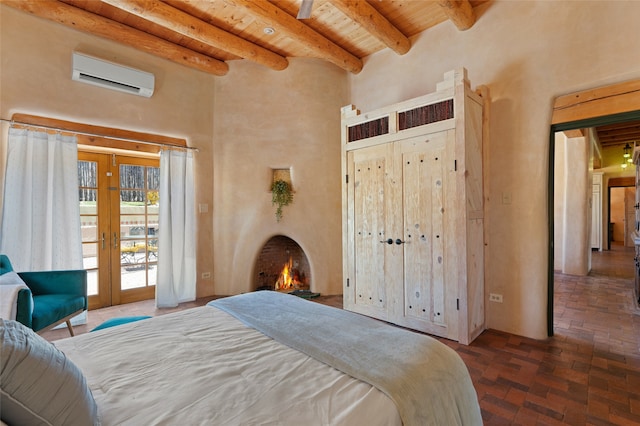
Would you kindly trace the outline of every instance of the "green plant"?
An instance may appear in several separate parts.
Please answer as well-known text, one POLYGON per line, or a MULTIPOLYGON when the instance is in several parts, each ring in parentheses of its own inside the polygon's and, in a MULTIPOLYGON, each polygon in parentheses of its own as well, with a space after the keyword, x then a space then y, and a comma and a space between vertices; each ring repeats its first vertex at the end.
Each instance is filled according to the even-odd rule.
POLYGON ((272 184, 271 188, 272 194, 272 205, 277 205, 276 214, 276 218, 279 223, 282 217, 282 207, 290 204, 293 200, 293 194, 291 186, 289 183, 283 180, 275 180, 272 184))
POLYGON ((147 194, 147 199, 149 204, 154 205, 158 202, 159 198, 159 191, 148 191, 147 194))

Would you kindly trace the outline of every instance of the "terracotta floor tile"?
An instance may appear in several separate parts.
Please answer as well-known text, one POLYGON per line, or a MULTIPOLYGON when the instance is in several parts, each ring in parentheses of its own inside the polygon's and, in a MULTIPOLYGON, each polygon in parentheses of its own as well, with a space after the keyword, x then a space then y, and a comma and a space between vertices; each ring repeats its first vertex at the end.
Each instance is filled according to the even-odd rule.
POLYGON ((609 405, 605 399, 590 397, 587 406, 587 413, 591 416, 595 417, 602 420, 609 420, 609 409, 610 409, 609 405))
POLYGON ((505 398, 505 402, 506 401, 517 406, 522 406, 525 400, 527 395, 527 391, 523 391, 515 388, 511 388, 508 392, 505 398))

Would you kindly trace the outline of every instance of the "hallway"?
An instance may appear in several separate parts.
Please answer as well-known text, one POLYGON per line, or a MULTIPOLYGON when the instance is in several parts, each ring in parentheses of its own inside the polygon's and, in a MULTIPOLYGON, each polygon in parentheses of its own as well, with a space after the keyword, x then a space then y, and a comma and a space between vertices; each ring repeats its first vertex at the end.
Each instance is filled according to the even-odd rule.
POLYGON ((594 350, 609 351, 636 357, 640 356, 640 310, 634 303, 633 291, 634 275, 634 248, 613 243, 610 251, 592 252, 592 269, 588 277, 571 276, 555 273, 554 331, 557 338, 577 338, 583 343, 592 342, 594 350))

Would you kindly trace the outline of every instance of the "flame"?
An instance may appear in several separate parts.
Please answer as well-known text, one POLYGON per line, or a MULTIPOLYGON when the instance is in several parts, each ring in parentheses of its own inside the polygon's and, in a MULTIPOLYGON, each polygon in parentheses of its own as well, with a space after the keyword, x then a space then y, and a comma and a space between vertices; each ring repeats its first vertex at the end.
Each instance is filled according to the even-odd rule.
POLYGON ((283 268, 275 284, 275 290, 286 290, 294 288, 293 265, 292 258, 290 257, 288 262, 284 264, 283 268))

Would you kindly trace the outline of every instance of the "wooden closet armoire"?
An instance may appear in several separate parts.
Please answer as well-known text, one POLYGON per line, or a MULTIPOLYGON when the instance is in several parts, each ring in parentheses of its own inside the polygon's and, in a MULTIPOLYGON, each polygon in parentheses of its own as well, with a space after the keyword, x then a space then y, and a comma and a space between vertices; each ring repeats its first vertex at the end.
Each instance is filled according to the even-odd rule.
POLYGON ((469 345, 485 328, 484 296, 483 183, 482 175, 483 97, 470 90, 465 68, 446 73, 436 92, 363 114, 350 105, 342 108, 343 234, 343 297, 345 309, 469 345))

